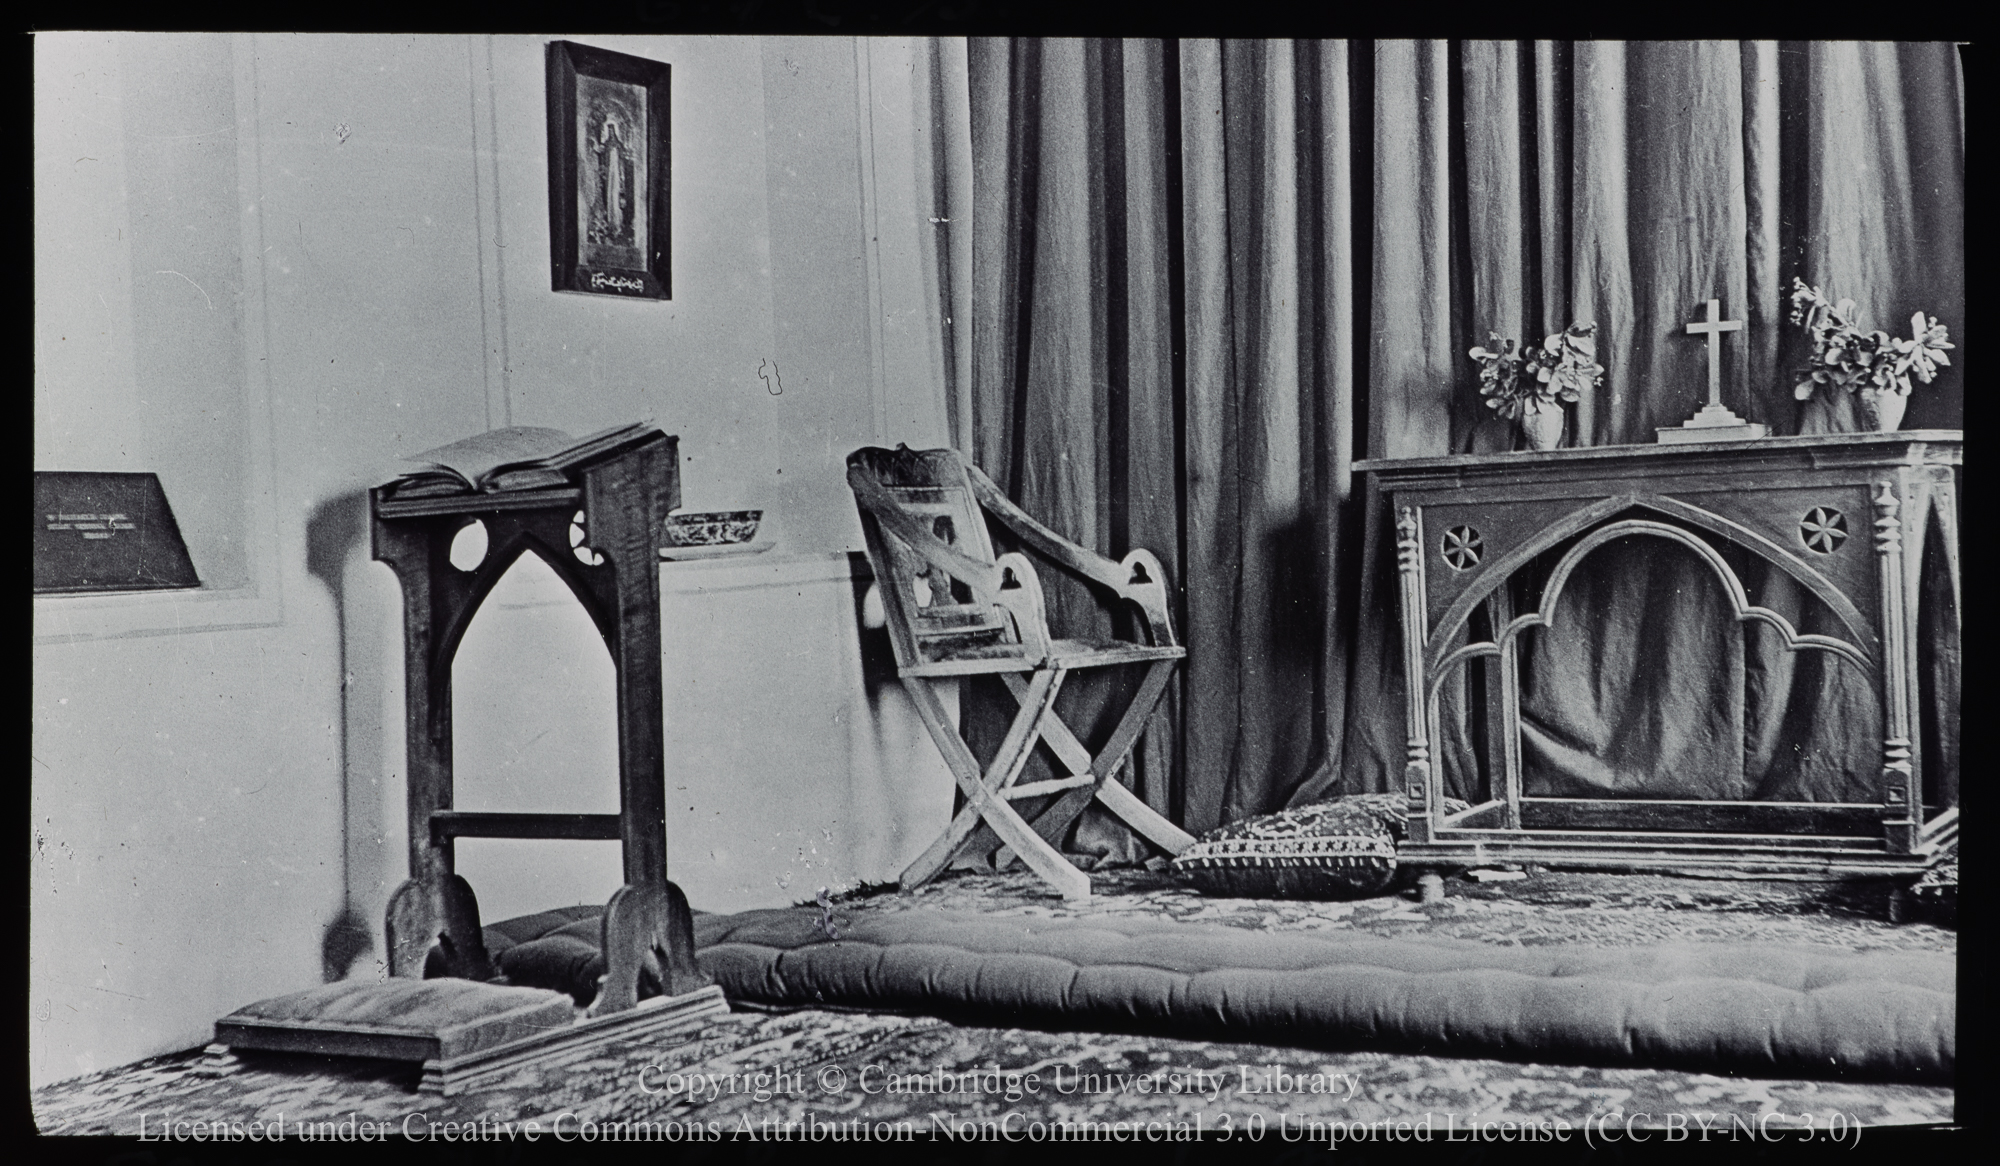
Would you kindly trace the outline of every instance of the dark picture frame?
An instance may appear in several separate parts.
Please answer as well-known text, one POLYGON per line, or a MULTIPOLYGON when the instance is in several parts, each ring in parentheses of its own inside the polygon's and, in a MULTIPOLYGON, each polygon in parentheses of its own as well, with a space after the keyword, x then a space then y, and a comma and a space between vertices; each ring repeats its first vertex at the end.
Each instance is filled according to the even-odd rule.
POLYGON ((552 283, 553 290, 670 300, 670 214, 669 65, 572 42, 552 40, 546 48, 552 283))

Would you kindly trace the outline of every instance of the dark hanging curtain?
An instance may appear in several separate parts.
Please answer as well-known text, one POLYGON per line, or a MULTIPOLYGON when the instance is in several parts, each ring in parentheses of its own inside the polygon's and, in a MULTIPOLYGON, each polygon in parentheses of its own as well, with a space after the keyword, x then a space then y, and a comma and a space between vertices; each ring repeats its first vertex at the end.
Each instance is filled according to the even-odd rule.
MULTIPOLYGON (((1515 434, 1483 407, 1467 349, 1493 332, 1535 340, 1574 321, 1596 321, 1607 386, 1570 408, 1565 444, 1648 443, 1706 403, 1706 345, 1683 327, 1710 297, 1747 325, 1723 344, 1724 404, 1779 434, 1856 428, 1848 400, 1795 402, 1786 370, 1800 358, 1785 293, 1794 274, 1857 302, 1867 325, 1901 333, 1919 308, 1963 334, 1963 99, 1957 54, 1948 43, 970 40, 965 57, 970 132, 970 386, 955 386, 957 440, 1024 508, 1107 555, 1150 547, 1179 583, 1187 667, 1131 776, 1139 794, 1195 831, 1306 799, 1399 787, 1403 747, 1387 518, 1351 469, 1357 459, 1511 450, 1515 434)), ((1881 719, 1862 682, 1825 657, 1792 654, 1732 619, 1712 576, 1685 550, 1634 539, 1595 553, 1564 598, 1558 632, 1529 643, 1522 665, 1529 792, 1649 791, 1702 797, 1872 800, 1881 719)), ((1947 374, 1912 394, 1905 428, 1960 427, 1963 345, 1947 374)), ((1805 630, 1840 631, 1788 580, 1740 561, 1747 586, 1805 630)), ((1073 726, 1099 730, 1119 677, 1074 681, 1058 708, 1073 726)), ((1442 744, 1448 782, 1474 781, 1474 726, 1455 690, 1447 699, 1460 734, 1442 744)), ((1114 620, 1080 585, 1053 588, 1052 619, 1108 631, 1114 620)), ((996 740, 1013 708, 1003 695, 969 688, 963 712, 972 735, 996 740)), ((1071 849, 1129 859, 1137 844, 1086 817, 1071 849)))

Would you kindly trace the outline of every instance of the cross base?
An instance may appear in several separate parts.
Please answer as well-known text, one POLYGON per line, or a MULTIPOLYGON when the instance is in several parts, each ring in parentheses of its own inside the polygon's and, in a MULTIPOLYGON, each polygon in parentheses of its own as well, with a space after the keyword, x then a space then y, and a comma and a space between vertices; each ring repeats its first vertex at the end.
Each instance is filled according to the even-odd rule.
POLYGON ((1758 439, 1766 436, 1766 428, 1764 424, 1744 421, 1722 404, 1709 404, 1681 426, 1657 428, 1657 440, 1661 443, 1680 443, 1758 439))

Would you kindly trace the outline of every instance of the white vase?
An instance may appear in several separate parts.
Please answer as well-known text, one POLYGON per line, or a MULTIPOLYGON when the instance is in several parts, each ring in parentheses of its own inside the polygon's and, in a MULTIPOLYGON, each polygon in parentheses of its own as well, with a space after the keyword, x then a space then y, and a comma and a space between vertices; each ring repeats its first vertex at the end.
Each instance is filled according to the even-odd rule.
POLYGON ((1832 390, 1821 385, 1811 396, 1800 402, 1798 434, 1813 435, 1856 431, 1861 427, 1858 417, 1859 408, 1851 394, 1832 390))
POLYGON ((1561 405, 1554 402, 1541 402, 1532 399, 1524 402, 1520 423, 1529 450, 1550 450, 1558 447, 1563 431, 1565 419, 1561 405))
POLYGON ((1898 430, 1907 406, 1908 394, 1864 388, 1857 391, 1856 396, 1857 413, 1862 424, 1876 431, 1889 432, 1898 430))

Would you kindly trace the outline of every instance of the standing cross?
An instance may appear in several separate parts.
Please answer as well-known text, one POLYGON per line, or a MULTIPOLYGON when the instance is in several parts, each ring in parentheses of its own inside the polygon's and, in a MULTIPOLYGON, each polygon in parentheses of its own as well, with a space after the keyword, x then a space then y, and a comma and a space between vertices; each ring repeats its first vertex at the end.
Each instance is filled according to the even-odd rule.
POLYGON ((1706 306, 1706 322, 1693 322, 1686 325, 1688 334, 1706 333, 1708 342, 1708 405, 1712 408, 1721 408, 1720 385, 1720 333, 1742 329, 1744 321, 1720 321, 1719 299, 1709 299, 1706 306))

